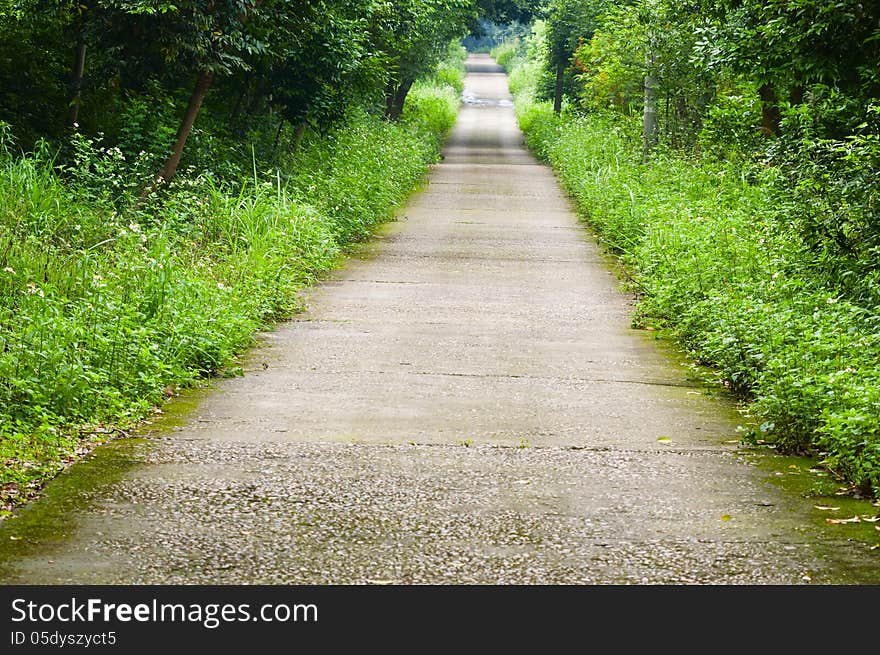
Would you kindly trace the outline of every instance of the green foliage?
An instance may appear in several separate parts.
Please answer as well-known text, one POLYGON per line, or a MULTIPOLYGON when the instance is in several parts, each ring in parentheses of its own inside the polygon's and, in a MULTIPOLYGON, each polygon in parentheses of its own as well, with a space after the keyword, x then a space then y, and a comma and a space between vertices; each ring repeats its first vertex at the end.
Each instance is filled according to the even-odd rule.
POLYGON ((816 83, 833 84, 850 92, 860 92, 872 86, 875 93, 879 74, 876 65, 880 51, 878 36, 878 5, 854 0, 828 2, 821 0, 800 0, 796 3, 785 0, 720 0, 706 15, 707 21, 700 33, 699 50, 709 65, 717 68, 726 67, 748 74, 759 83, 768 82, 781 86, 816 83))
MULTIPOLYGON (((150 190, 173 178, 179 168, 194 167, 200 172, 230 182, 246 168, 252 138, 270 142, 266 159, 274 159, 287 131, 301 135, 304 129, 327 131, 356 107, 371 112, 381 110, 396 121, 401 115, 410 86, 447 56, 450 40, 463 35, 482 9, 496 16, 525 15, 520 3, 494 0, 414 0, 392 3, 369 0, 307 0, 300 2, 239 0, 160 2, 149 0, 98 0, 90 2, 19 0, 15 12, 0 14, 0 119, 12 124, 23 147, 30 150, 43 138, 59 150, 58 163, 73 171, 78 143, 69 144, 71 132, 78 132, 97 148, 119 148, 129 164, 135 158, 144 169, 139 185, 150 190)), ((455 70, 440 71, 446 82, 456 81, 455 70)))
POLYGON ((386 94, 391 102, 394 95, 426 73, 432 71, 448 51, 449 41, 464 37, 469 23, 477 17, 476 6, 469 0, 403 0, 399 2, 380 5, 376 12, 370 25, 374 40, 383 53, 384 67, 388 73, 386 94))
MULTIPOLYGON (((449 69, 442 69, 436 77, 416 82, 410 94, 403 118, 405 122, 416 123, 419 130, 428 132, 432 134, 445 134, 450 131, 456 120, 463 85, 461 76, 447 85, 446 80, 449 76, 449 69)), ((432 155, 439 156, 439 149, 432 155)), ((434 147, 440 145, 435 142, 434 147)))
POLYGON ((507 70, 514 68, 513 63, 515 58, 520 57, 520 46, 519 39, 506 41, 491 49, 490 54, 498 64, 507 70))
POLYGON ((630 116, 643 112, 646 78, 651 77, 661 143, 676 146, 692 146, 699 132, 707 104, 711 101, 718 81, 694 54, 699 33, 705 19, 692 4, 673 0, 639 0, 632 3, 612 5, 594 20, 596 28, 590 39, 583 39, 575 51, 573 69, 577 86, 571 92, 581 107, 588 111, 614 111, 630 116))
POLYGON ((467 57, 467 52, 463 46, 454 41, 449 44, 446 55, 438 64, 435 71, 425 77, 429 84, 436 87, 449 87, 460 95, 464 89, 464 84, 463 80, 465 72, 464 62, 467 57))
MULTIPOLYGON (((865 119, 842 138, 829 137, 828 125, 836 121, 830 114, 836 114, 844 102, 839 93, 830 91, 824 98, 814 98, 812 102, 790 112, 783 123, 784 135, 772 152, 783 174, 776 180, 776 191, 787 221, 797 229, 810 253, 814 270, 845 296, 868 307, 880 307, 880 192, 877 181, 880 170, 880 105, 871 103, 862 115, 865 119)), ((845 111, 846 117, 852 117, 852 111, 845 111)))
POLYGON ((570 65, 572 54, 580 42, 590 39, 597 26, 597 20, 609 4, 606 0, 550 0, 546 12, 547 36, 546 40, 548 64, 552 67, 554 72, 557 65, 570 65))
POLYGON ((603 18, 603 28, 596 32, 591 39, 584 41, 574 53, 575 78, 579 85, 577 92, 580 103, 583 107, 593 110, 612 110, 627 114, 641 112, 648 45, 646 32, 637 20, 637 15, 632 6, 622 6, 611 12, 603 18))
MULTIPOLYGON (((714 368, 720 382, 749 401, 752 438, 773 441, 781 451, 813 454, 863 492, 880 495, 880 380, 876 370, 880 357, 880 319, 876 301, 841 293, 840 276, 818 274, 814 240, 793 211, 806 209, 810 201, 797 190, 785 197, 779 189, 789 177, 786 167, 692 159, 660 150, 647 159, 641 146, 638 123, 597 114, 555 116, 549 103, 536 101, 523 82, 516 101, 517 116, 530 147, 557 170, 563 184, 607 248, 621 258, 633 276, 633 288, 640 298, 635 323, 663 327, 700 363, 714 368)), ((852 189, 828 188, 823 193, 854 194, 850 206, 872 207, 874 186, 863 176, 877 168, 875 141, 866 137, 827 145, 844 166, 851 167, 852 189)), ((843 266, 839 253, 827 257, 843 266)), ((857 209, 852 220, 865 221, 857 209)))
POLYGON ((447 70, 416 85, 402 121, 393 124, 362 110, 353 110, 343 122, 324 134, 309 132, 300 149, 283 156, 283 168, 227 183, 193 173, 179 177, 149 207, 119 200, 130 196, 132 169, 121 151, 79 134, 73 138, 75 170, 58 170, 47 148, 27 156, 14 155, 7 127, 0 122, 0 461, 4 462, 0 485, 0 503, 21 500, 89 444, 142 419, 174 388, 195 384, 205 376, 236 370, 236 356, 251 344, 254 332, 298 310, 298 292, 335 264, 350 242, 365 238, 402 201, 439 152, 442 140, 454 121, 459 102, 458 92, 440 80, 452 76, 447 70))
POLYGON ((547 36, 546 22, 538 20, 533 23, 530 33, 524 37, 518 37, 504 42, 492 49, 490 55, 508 72, 510 90, 515 95, 523 92, 525 97, 531 97, 537 93, 537 89, 545 74, 547 50, 546 40, 547 36))
POLYGON ((719 159, 732 160, 752 156, 761 150, 764 140, 759 130, 761 119, 761 106, 755 85, 741 81, 731 83, 720 87, 714 99, 707 107, 697 139, 697 143, 702 151, 719 159))
POLYGON ((530 30, 530 24, 516 21, 500 24, 484 20, 480 21, 479 27, 473 29, 469 35, 462 40, 463 46, 470 52, 476 52, 489 53, 494 48, 506 41, 510 41, 527 36, 530 30))

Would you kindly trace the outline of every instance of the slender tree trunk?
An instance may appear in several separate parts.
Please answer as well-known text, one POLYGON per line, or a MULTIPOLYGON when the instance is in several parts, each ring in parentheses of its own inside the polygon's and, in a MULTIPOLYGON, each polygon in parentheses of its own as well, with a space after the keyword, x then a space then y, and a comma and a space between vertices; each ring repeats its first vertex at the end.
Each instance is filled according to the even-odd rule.
POLYGON ((385 106, 385 117, 390 119, 394 103, 394 99, 397 87, 395 81, 389 81, 386 86, 384 92, 385 106))
POLYGON ((643 127, 643 136, 646 148, 651 148, 657 143, 658 129, 655 103, 656 99, 656 78, 649 74, 645 76, 644 85, 643 127))
POLYGON ((81 101, 81 95, 84 73, 86 54, 86 44, 82 41, 77 45, 71 79, 71 98, 70 105, 69 124, 74 128, 78 126, 79 113, 81 101))
POLYGON ((557 64, 556 73, 554 95, 554 103, 553 108, 555 113, 557 114, 561 113, 565 67, 565 61, 561 61, 557 64))
POLYGON ((665 99, 665 107, 664 124, 666 127, 667 134, 669 131, 669 127, 671 119, 670 118, 670 102, 671 104, 670 94, 667 93, 665 99))
POLYGON ((245 98, 249 91, 252 72, 250 71, 246 71, 234 104, 233 105, 229 115, 229 123, 237 129, 238 127, 242 106, 245 98))
POLYGON ((177 133, 176 140, 171 153, 160 172, 156 176, 156 184, 170 181, 175 175, 185 144, 203 101, 213 80, 213 73, 209 71, 202 71, 198 77, 181 124, 177 133))
POLYGON ((304 121, 298 125, 295 131, 292 146, 292 151, 294 152, 298 151, 302 142, 306 129, 307 125, 305 121, 304 121))
POLYGON ((392 87, 386 90, 386 118, 393 121, 399 120, 402 115, 407 96, 413 84, 414 80, 403 80, 396 88, 392 87))
POLYGON ((798 105, 803 103, 804 101, 806 90, 804 84, 797 84, 790 90, 789 95, 789 101, 791 105, 798 105))
POLYGON ((284 118, 282 117, 279 122, 274 139, 272 151, 273 157, 277 149, 279 144, 282 131, 284 126, 286 122, 284 118))
POLYGON ((772 137, 777 133, 781 119, 778 99, 774 85, 770 83, 764 83, 759 89, 759 93, 762 104, 762 118, 761 133, 766 137, 772 137))

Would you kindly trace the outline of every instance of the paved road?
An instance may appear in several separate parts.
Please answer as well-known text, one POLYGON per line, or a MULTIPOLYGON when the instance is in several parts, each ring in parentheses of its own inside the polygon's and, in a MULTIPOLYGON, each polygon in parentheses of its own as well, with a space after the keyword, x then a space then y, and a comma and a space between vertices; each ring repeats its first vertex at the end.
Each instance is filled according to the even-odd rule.
POLYGON ((771 483, 772 472, 749 462, 735 443, 738 416, 730 403, 704 392, 677 358, 647 333, 630 329, 631 304, 600 250, 586 235, 550 171, 524 150, 503 74, 487 57, 471 57, 463 110, 440 163, 433 168, 425 186, 370 247, 310 294, 308 313, 266 335, 250 357, 245 377, 222 381, 173 427, 155 429, 142 440, 109 446, 51 486, 45 501, 3 528, 22 532, 13 553, 0 566, 4 582, 53 583, 782 583, 876 581, 876 567, 863 567, 867 551, 817 527, 811 501, 771 483))

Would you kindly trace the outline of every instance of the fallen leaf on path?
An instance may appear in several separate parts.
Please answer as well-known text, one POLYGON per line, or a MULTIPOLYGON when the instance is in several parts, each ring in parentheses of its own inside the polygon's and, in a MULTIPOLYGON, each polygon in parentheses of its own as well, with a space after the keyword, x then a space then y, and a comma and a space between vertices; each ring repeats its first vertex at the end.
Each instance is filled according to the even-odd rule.
POLYGON ((822 505, 814 505, 814 508, 818 510, 829 511, 836 511, 840 509, 839 507, 822 505))
POLYGON ((728 514, 724 514, 719 518, 723 521, 729 521, 733 518, 728 514))
POLYGON ((666 444, 671 443, 672 440, 668 437, 661 437, 656 440, 660 443, 666 444))
POLYGON ((862 520, 857 516, 853 516, 845 519, 837 519, 827 518, 826 521, 833 524, 859 523, 862 520))

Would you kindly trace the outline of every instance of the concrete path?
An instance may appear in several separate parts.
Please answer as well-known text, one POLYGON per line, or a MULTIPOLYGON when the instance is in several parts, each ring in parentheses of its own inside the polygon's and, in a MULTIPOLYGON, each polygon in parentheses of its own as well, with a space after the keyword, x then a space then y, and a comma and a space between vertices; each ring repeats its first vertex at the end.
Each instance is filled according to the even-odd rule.
POLYGON ((365 253, 311 293, 308 313, 268 334, 251 355, 245 377, 219 382, 175 428, 155 429, 142 441, 102 448, 107 470, 119 470, 101 484, 89 479, 97 467, 84 464, 63 477, 18 525, 34 524, 42 511, 56 527, 23 535, 16 553, 0 564, 0 576, 7 583, 771 583, 876 581, 876 566, 864 566, 868 551, 818 527, 811 501, 771 483, 772 473, 739 454, 734 407, 699 388, 680 361, 647 333, 630 329, 631 304, 597 246, 589 240, 550 171, 524 150, 503 73, 487 57, 470 58, 464 106, 441 163, 432 169, 427 184, 365 253), (51 499, 72 495, 82 501, 58 510, 51 499))

